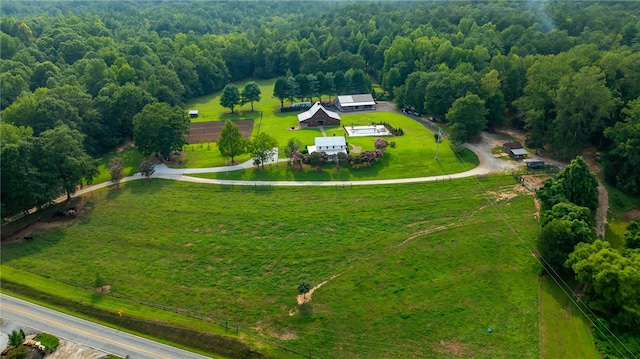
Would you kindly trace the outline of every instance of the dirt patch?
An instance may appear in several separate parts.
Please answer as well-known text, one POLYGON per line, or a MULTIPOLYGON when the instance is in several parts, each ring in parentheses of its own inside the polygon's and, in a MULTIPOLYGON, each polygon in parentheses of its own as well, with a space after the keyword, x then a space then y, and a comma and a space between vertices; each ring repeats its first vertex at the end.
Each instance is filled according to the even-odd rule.
POLYGON ((304 295, 301 294, 296 297, 298 305, 302 305, 302 304, 310 302, 312 297, 313 292, 318 289, 329 281, 334 279, 340 275, 341 273, 332 276, 327 280, 326 280, 314 287, 310 289, 310 291, 304 295))
POLYGON ((486 192, 492 196, 493 196, 495 202, 509 200, 516 197, 518 193, 512 192, 500 192, 488 191, 486 192))
POLYGON ((191 242, 189 242, 185 244, 185 247, 189 247, 193 246, 193 243, 191 242))
POLYGON ((285 329, 281 335, 278 337, 282 340, 293 340, 298 338, 296 332, 292 329, 285 329))
POLYGON ((47 359, 99 359, 106 358, 106 354, 95 349, 90 348, 74 343, 63 340, 60 340, 60 344, 56 351, 51 354, 47 356, 47 359))
POLYGON ((467 345, 458 342, 452 341, 447 341, 441 340, 439 344, 441 345, 435 349, 437 351, 444 354, 451 354, 455 356, 463 356, 467 357, 471 355, 472 351, 468 347, 467 345))
MULTIPOLYGON (((316 286, 312 288, 311 288, 309 292, 305 294, 301 294, 296 297, 296 299, 298 306, 300 306, 311 301, 312 295, 314 291, 318 289, 325 284, 342 274, 343 273, 339 273, 332 276, 327 280, 324 281, 316 286)), ((298 311, 297 307, 296 309, 290 311, 289 314, 291 316, 295 315, 298 311)))
POLYGON ((362 151, 362 150, 361 146, 357 146, 350 143, 349 144, 350 148, 350 152, 353 153, 361 153, 362 151))
POLYGON ((96 293, 101 294, 106 294, 110 293, 111 287, 113 286, 109 285, 105 285, 100 287, 95 288, 96 293))
POLYGON ((625 220, 626 221, 631 222, 629 221, 639 220, 640 218, 640 208, 636 208, 625 212, 623 213, 623 217, 625 220))
POLYGON ((76 221, 81 220, 85 217, 85 202, 81 201, 71 205, 65 203, 55 207, 55 211, 47 209, 36 212, 26 217, 20 219, 13 223, 2 226, 2 244, 10 243, 20 241, 37 240, 37 235, 50 229, 64 227, 76 221), (69 215, 67 208, 75 208, 75 215, 69 215))
MULTIPOLYGON (((203 122, 191 123, 190 128, 190 134, 185 137, 186 142, 191 145, 201 143, 216 142, 218 139, 226 121, 211 121, 207 122, 203 122)), ((233 120, 232 122, 237 125, 243 137, 247 138, 250 137, 254 124, 254 120, 250 119, 246 119, 242 120, 233 120)))

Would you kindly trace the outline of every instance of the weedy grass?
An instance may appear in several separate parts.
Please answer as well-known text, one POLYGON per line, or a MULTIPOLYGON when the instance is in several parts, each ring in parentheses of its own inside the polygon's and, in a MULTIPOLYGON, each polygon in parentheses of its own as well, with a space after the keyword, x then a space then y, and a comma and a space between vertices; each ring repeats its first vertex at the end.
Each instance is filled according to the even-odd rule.
POLYGON ((540 302, 542 353, 543 358, 574 358, 597 359, 601 357, 596 349, 590 328, 585 317, 559 286, 548 277, 544 276, 540 280, 540 302))
POLYGON ((481 181, 474 178, 447 182, 381 186, 275 188, 211 186, 159 180, 124 183, 120 189, 103 190, 86 196, 82 214, 75 224, 38 234, 38 241, 6 244, 2 251, 2 279, 19 281, 23 270, 80 288, 91 288, 98 272, 114 294, 133 303, 125 310, 135 312, 139 301, 220 322, 227 320, 238 323, 255 337, 300 352, 332 358, 410 358, 471 356, 479 358, 539 356, 537 292, 537 263, 531 255, 538 229, 531 195, 522 193, 509 176, 491 176, 481 181), (299 307, 296 301, 297 287, 303 280, 320 287, 312 293, 312 301, 299 307))

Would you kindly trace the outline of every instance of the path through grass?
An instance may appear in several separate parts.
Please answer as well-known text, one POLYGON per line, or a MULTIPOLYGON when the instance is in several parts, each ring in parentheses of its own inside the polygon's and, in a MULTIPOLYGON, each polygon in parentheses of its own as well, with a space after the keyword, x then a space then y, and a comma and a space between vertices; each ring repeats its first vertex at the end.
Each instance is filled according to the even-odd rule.
MULTIPOLYGON (((89 195, 77 223, 37 235, 33 242, 4 245, 1 259, 4 266, 25 270, 82 287, 90 287, 99 272, 117 294, 183 310, 209 318, 239 322, 257 335, 303 353, 310 349, 327 358, 410 358, 470 356, 481 358, 538 356, 537 269, 530 247, 537 231, 531 194, 522 193, 509 176, 498 176, 479 182, 473 179, 441 183, 343 188, 264 188, 222 187, 163 181, 125 183, 120 190, 107 190, 89 195), (314 286, 340 273, 314 292, 310 305, 296 306, 297 284, 306 280, 314 286), (501 216, 520 231, 522 238, 514 237, 501 216)), ((3 270, 2 276, 8 279, 20 272, 3 270)))

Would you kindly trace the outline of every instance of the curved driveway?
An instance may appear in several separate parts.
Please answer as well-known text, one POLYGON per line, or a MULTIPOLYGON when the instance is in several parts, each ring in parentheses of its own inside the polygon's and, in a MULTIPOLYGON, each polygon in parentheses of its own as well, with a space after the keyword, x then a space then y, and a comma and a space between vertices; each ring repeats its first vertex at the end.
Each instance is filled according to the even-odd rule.
MULTIPOLYGON (((242 170, 254 167, 251 160, 238 165, 204 168, 170 168, 163 164, 157 165, 151 178, 156 178, 206 184, 252 186, 315 186, 366 185, 380 185, 427 182, 463 178, 509 171, 518 168, 518 163, 511 161, 506 161, 494 157, 488 149, 492 140, 488 134, 483 133, 481 144, 466 144, 465 146, 471 150, 478 156, 480 163, 477 167, 468 171, 453 174, 423 177, 376 180, 342 181, 257 181, 210 179, 189 176, 189 174, 214 173, 242 170)), ((74 197, 91 191, 113 185, 112 181, 87 187, 76 192, 74 197)), ((123 178, 120 182, 125 182, 144 179, 139 173, 132 176, 123 178)), ((280 159, 279 162, 286 162, 286 159, 280 159)), ((267 163, 274 163, 274 160, 267 163)))

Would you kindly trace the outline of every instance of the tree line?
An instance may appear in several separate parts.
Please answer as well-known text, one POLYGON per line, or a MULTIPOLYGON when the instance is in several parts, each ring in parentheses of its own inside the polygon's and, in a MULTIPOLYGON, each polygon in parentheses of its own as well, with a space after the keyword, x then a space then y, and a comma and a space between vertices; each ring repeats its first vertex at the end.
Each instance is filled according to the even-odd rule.
MULTIPOLYGON (((598 206, 598 181, 582 157, 578 156, 553 179, 545 181, 544 186, 535 193, 541 204, 540 221, 542 228, 537 244, 539 259, 548 275, 557 280, 569 275, 574 277, 584 285, 584 302, 598 315, 599 329, 603 324, 622 338, 631 352, 638 352, 640 348, 638 337, 640 333, 640 221, 630 222, 624 235, 624 247, 619 250, 612 248, 610 243, 601 239, 594 240, 591 229, 592 213, 598 206)), ((626 350, 619 352, 620 348, 611 345, 607 340, 608 333, 603 335, 599 330, 593 330, 600 351, 615 355, 622 353, 626 355, 626 350)))
POLYGON ((379 3, 151 2, 88 3, 78 2, 10 2, 3 4, 0 22, 0 108, 4 124, 33 129, 33 135, 23 140, 31 143, 44 132, 63 125, 82 134, 82 147, 90 157, 98 157, 134 136, 133 118, 147 105, 158 102, 178 107, 195 97, 224 89, 230 82, 252 78, 285 78, 287 87, 280 102, 309 99, 346 92, 371 92, 371 81, 379 82, 386 93, 400 104, 452 123, 452 139, 466 141, 482 130, 509 121, 526 129, 529 147, 550 149, 570 158, 584 145, 595 144, 611 150, 606 158, 607 178, 625 191, 638 195, 638 146, 629 146, 638 141, 637 99, 640 94, 639 63, 640 32, 638 3, 551 2, 537 6, 516 2, 460 3, 386 2, 379 3))

